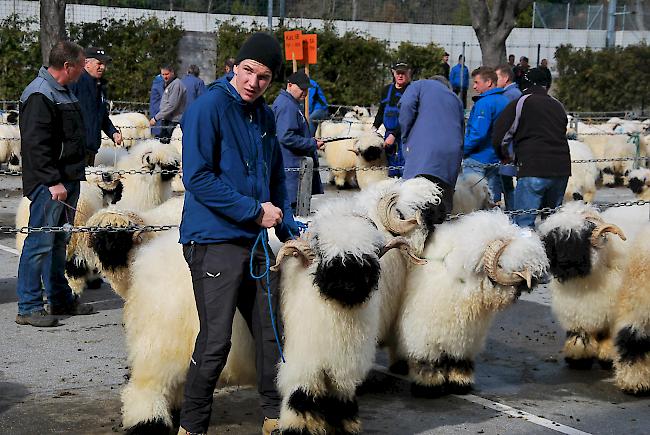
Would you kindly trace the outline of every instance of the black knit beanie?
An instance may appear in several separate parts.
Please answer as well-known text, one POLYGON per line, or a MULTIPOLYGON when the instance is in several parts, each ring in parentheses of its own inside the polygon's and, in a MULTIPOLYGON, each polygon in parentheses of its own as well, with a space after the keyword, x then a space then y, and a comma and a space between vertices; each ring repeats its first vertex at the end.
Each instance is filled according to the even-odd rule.
POLYGON ((275 79, 281 75, 281 71, 283 64, 282 52, 279 44, 275 37, 267 33, 259 32, 250 36, 241 47, 237 55, 235 64, 237 64, 246 59, 250 59, 258 62, 268 67, 271 71, 275 79))

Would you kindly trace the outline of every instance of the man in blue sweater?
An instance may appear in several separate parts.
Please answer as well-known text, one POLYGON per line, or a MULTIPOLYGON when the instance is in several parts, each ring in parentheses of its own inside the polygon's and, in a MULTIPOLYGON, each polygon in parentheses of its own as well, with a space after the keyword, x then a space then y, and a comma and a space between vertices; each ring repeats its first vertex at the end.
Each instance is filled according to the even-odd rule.
MULTIPOLYGON (((310 78, 302 71, 298 71, 287 78, 287 90, 282 90, 274 102, 272 107, 275 117, 278 140, 281 146, 284 164, 286 168, 295 168, 300 167, 300 162, 303 157, 309 157, 313 159, 314 169, 311 190, 311 194, 322 194, 323 190, 318 169, 318 149, 324 147, 324 142, 316 139, 312 135, 300 106, 304 100, 310 87, 310 78)), ((295 211, 297 203, 297 194, 300 174, 295 171, 286 173, 286 185, 288 196, 293 210, 295 211)))
POLYGON ((197 65, 193 64, 189 66, 187 74, 183 77, 182 82, 185 86, 186 90, 186 107, 190 107, 188 106, 201 95, 205 92, 205 83, 199 77, 200 71, 197 65))
MULTIPOLYGON (((275 380, 280 357, 275 333, 270 312, 279 320, 278 275, 270 273, 270 286, 266 289, 266 280, 256 281, 251 274, 260 275, 265 271, 265 257, 261 242, 252 253, 256 238, 272 227, 281 241, 298 234, 285 188, 285 175, 281 151, 276 135, 274 116, 262 97, 272 81, 280 76, 283 60, 280 46, 274 37, 265 33, 254 33, 242 46, 237 56, 233 79, 229 82, 224 79, 217 80, 185 113, 181 123, 183 134, 183 180, 186 190, 180 230, 180 243, 191 272, 200 326, 186 380, 179 433, 206 434, 210 419, 214 389, 229 354, 233 317, 237 307, 247 323, 255 341, 257 381, 264 418, 263 433, 269 434, 276 429, 281 399, 276 389, 275 380), (252 270, 248 270, 252 254, 252 270)), ((271 265, 275 260, 268 245, 271 265)))
POLYGON ((75 94, 81 107, 86 137, 86 166, 94 166, 95 156, 101 144, 101 130, 119 146, 122 142, 122 136, 110 120, 108 110, 107 89, 107 81, 103 78, 107 64, 112 61, 103 48, 91 47, 85 50, 86 59, 83 71, 78 81, 70 85, 69 89, 75 94))
POLYGON ((466 65, 464 65, 464 59, 463 55, 459 55, 458 64, 451 68, 449 75, 449 81, 455 94, 459 96, 463 104, 463 108, 466 109, 467 99, 467 93, 469 85, 469 71, 466 65))
POLYGON ((492 200, 495 204, 500 201, 503 191, 498 166, 499 160, 492 146, 491 139, 492 129, 495 121, 509 101, 503 94, 503 90, 497 87, 497 76, 495 70, 489 67, 480 67, 472 72, 473 88, 478 95, 473 98, 474 103, 468 120, 464 142, 464 171, 478 173, 486 178, 492 195, 492 200))

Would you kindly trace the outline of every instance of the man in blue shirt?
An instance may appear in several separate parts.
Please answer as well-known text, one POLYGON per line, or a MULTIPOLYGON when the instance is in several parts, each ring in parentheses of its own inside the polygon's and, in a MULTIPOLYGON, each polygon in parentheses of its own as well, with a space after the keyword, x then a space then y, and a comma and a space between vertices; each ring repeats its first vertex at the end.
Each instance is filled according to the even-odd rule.
MULTIPOLYGON (((497 75, 497 86, 503 89, 503 95, 510 101, 518 100, 522 93, 516 83, 513 83, 514 79, 514 72, 509 64, 504 64, 497 67, 496 71, 497 75)), ((516 169, 512 160, 504 160, 502 165, 499 170, 501 179, 506 210, 514 210, 514 182, 513 177, 516 176, 516 169)), ((515 149, 512 145, 510 148, 515 149)))
MULTIPOLYGON (((149 118, 153 118, 157 115, 160 109, 160 104, 164 90, 164 81, 161 74, 157 74, 152 81, 150 93, 149 114, 149 118)), ((155 125, 151 127, 151 132, 154 137, 159 137, 161 130, 161 121, 157 121, 155 125)))
MULTIPOLYGON (((287 78, 287 90, 282 90, 274 102, 272 108, 275 116, 277 135, 281 147, 284 164, 286 168, 293 168, 300 167, 300 162, 303 157, 311 157, 314 165, 311 194, 322 194, 323 190, 318 169, 318 158, 317 149, 324 147, 324 142, 313 138, 300 105, 304 100, 310 87, 310 78, 302 71, 298 71, 287 78)), ((286 174, 286 185, 288 197, 294 212, 297 204, 297 193, 300 176, 298 172, 293 171, 286 174)))
POLYGON ((463 108, 466 108, 467 93, 469 85, 469 71, 466 65, 464 65, 464 59, 463 54, 459 56, 458 64, 451 68, 449 75, 449 80, 454 93, 459 96, 463 104, 463 108))
POLYGON ((497 87, 497 75, 493 68, 482 66, 472 72, 473 88, 478 95, 473 98, 474 104, 467 125, 464 141, 464 171, 477 173, 486 178, 492 195, 492 200, 495 204, 500 201, 503 190, 498 168, 499 160, 492 146, 491 138, 492 130, 495 121, 509 101, 503 94, 503 90, 497 87))
POLYGON ((311 132, 314 136, 318 125, 318 121, 329 119, 328 106, 327 100, 319 84, 314 80, 309 78, 310 86, 308 91, 309 99, 308 97, 309 107, 309 116, 311 127, 311 132))
POLYGON ((205 92, 205 83, 199 77, 200 71, 197 65, 191 64, 188 69, 188 72, 185 76, 181 81, 185 85, 186 91, 186 108, 197 98, 205 92))
MULTIPOLYGON (((275 228, 275 233, 282 242, 298 232, 285 187, 285 174, 281 151, 276 135, 274 115, 262 96, 272 81, 280 76, 284 58, 276 38, 266 33, 256 33, 249 37, 239 50, 232 80, 218 79, 184 114, 181 124, 183 135, 183 182, 186 189, 180 231, 180 242, 191 273, 200 326, 186 380, 179 433, 207 433, 215 386, 228 357, 234 312, 237 307, 246 321, 255 341, 257 381, 264 421, 263 434, 269 435, 277 426, 281 401, 275 382, 280 356, 270 313, 279 319, 278 274, 270 273, 268 289, 265 280, 254 280, 253 275, 262 275, 265 270, 265 256, 262 244, 252 253, 256 239, 269 228, 275 228)), ((271 263, 275 261, 271 248, 267 246, 271 263)))

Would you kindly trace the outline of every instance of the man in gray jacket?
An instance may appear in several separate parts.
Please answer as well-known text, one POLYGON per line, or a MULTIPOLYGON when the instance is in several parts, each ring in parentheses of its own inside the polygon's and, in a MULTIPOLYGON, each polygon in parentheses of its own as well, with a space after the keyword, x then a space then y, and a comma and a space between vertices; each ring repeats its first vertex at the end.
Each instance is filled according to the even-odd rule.
POLYGON ((463 152, 463 138, 464 124, 463 107, 460 100, 452 91, 446 79, 440 76, 435 76, 431 79, 414 81, 403 94, 399 103, 399 121, 401 129, 404 156, 405 160, 403 178, 407 179, 422 176, 438 184, 443 191, 443 202, 449 214, 452 210, 454 189, 460 169, 463 152))
POLYGON ((174 66, 168 65, 161 67, 161 75, 164 81, 164 91, 161 99, 159 112, 150 119, 150 125, 154 126, 159 120, 161 124, 161 131, 158 137, 162 143, 169 143, 173 130, 179 123, 186 107, 187 95, 187 91, 185 86, 180 79, 176 78, 174 66))

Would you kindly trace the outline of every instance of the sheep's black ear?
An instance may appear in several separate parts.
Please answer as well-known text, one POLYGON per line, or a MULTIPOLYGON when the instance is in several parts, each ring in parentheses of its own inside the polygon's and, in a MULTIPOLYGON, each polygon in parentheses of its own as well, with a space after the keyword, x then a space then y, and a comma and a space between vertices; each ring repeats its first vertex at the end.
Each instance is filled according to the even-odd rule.
POLYGON ((371 294, 376 288, 379 280, 380 264, 377 257, 366 254, 360 260, 353 257, 337 257, 327 263, 319 262, 313 279, 316 286, 320 289, 320 293, 327 299, 334 299, 344 307, 351 308, 363 303, 368 300, 371 294))
POLYGON ((434 231, 435 225, 443 223, 445 220, 447 215, 447 211, 444 203, 442 201, 438 204, 429 203, 422 211, 422 216, 426 227, 429 232, 434 231))
POLYGON ((642 193, 645 184, 641 179, 635 177, 628 180, 628 186, 632 191, 633 193, 638 194, 642 193))
POLYGON ((590 236, 595 226, 590 222, 584 230, 578 231, 572 229, 567 237, 566 232, 558 228, 555 228, 543 237, 543 241, 548 259, 550 263, 550 271, 560 282, 573 278, 586 276, 590 273, 592 268, 591 261, 591 245, 590 236))
POLYGON ((13 166, 19 165, 20 161, 18 156, 16 154, 12 153, 11 152, 8 163, 11 165, 15 165, 13 166))
POLYGON ((114 270, 119 267, 126 267, 128 263, 128 256, 134 245, 133 233, 129 232, 100 232, 92 235, 90 241, 90 246, 96 253, 100 262, 105 269, 114 270))

